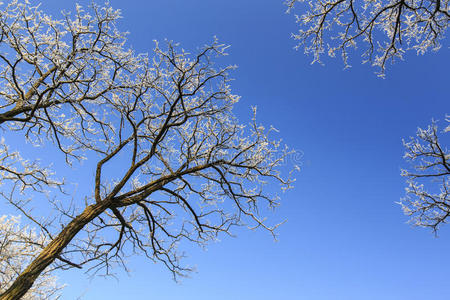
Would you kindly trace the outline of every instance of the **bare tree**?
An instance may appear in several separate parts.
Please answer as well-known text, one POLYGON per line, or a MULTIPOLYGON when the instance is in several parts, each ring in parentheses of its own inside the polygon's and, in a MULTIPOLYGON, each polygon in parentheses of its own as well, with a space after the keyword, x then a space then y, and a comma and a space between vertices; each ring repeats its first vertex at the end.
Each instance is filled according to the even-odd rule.
MULTIPOLYGON (((45 236, 36 234, 31 228, 20 226, 20 218, 14 217, 0 216, 0 293, 4 292, 13 281, 23 270, 32 259, 37 256, 45 243, 45 236)), ((51 275, 50 270, 46 269, 33 286, 22 298, 26 300, 37 300, 56 299, 62 287, 57 284, 56 277, 51 275)))
POLYGON ((383 77, 387 62, 403 58, 403 54, 408 50, 413 50, 422 55, 429 50, 438 50, 441 46, 440 42, 444 37, 449 24, 450 17, 448 0, 366 0, 362 1, 348 0, 320 0, 316 1, 294 0, 288 0, 286 3, 290 12, 298 1, 304 13, 296 16, 300 31, 292 36, 299 41, 298 48, 304 46, 305 53, 314 55, 314 62, 320 62, 321 56, 326 50, 330 56, 334 57, 336 53, 340 53, 346 66, 348 66, 348 48, 356 48, 358 43, 365 43, 363 54, 363 61, 371 63, 380 69, 379 75, 383 77))
MULTIPOLYGON (((448 132, 450 132, 450 125, 445 128, 441 137, 435 122, 426 129, 418 129, 416 138, 411 137, 409 141, 404 141, 404 145, 406 149, 405 158, 413 164, 413 170, 402 170, 402 176, 407 178, 406 196, 400 203, 405 213, 412 217, 411 221, 414 225, 431 228, 435 233, 442 224, 446 223, 450 214, 450 152, 445 145, 448 141, 448 132)), ((450 118, 445 121, 450 122, 450 118)))
POLYGON ((64 191, 64 181, 55 179, 51 168, 43 168, 37 163, 22 158, 3 141, 0 150, 1 174, 4 179, 1 195, 41 228, 48 241, 40 253, 0 296, 1 300, 20 299, 47 268, 86 268, 108 274, 116 264, 125 266, 123 257, 136 253, 164 263, 175 276, 184 274, 190 269, 180 265, 180 254, 176 247, 183 240, 203 245, 221 233, 230 234, 231 227, 245 225, 253 228, 262 227, 272 232, 277 227, 267 225, 264 217, 265 207, 274 208, 279 204, 278 195, 266 189, 267 184, 279 184, 282 190, 290 189, 293 180, 289 172, 282 176, 282 165, 293 152, 268 136, 274 129, 266 129, 253 119, 248 126, 241 125, 232 114, 232 107, 240 98, 231 92, 229 73, 234 66, 223 67, 212 61, 226 55, 226 47, 216 41, 199 49, 196 54, 191 54, 169 41, 162 47, 157 42, 152 56, 137 54, 125 47, 125 35, 115 27, 120 11, 93 5, 86 11, 78 5, 74 15, 65 12, 63 20, 54 20, 35 7, 15 1, 3 8, 0 20, 1 31, 0 48, 1 70, 0 126, 5 130, 13 131, 38 145, 50 139, 64 153, 68 164, 83 158, 96 161, 91 182, 93 194, 74 201, 74 206, 64 203, 62 194, 51 200, 58 217, 55 221, 32 215, 27 207, 34 203, 21 197, 35 192, 64 191), (120 171, 108 172, 109 166, 119 166, 120 171))

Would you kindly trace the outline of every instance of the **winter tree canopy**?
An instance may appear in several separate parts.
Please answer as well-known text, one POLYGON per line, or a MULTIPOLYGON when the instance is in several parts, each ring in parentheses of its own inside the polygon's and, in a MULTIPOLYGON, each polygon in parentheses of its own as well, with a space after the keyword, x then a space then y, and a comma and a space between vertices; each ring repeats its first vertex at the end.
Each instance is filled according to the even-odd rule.
POLYGON ((283 166, 292 151, 270 136, 273 128, 266 129, 255 120, 256 107, 250 125, 240 124, 231 111, 238 98, 230 89, 230 73, 235 66, 221 66, 220 59, 226 55, 226 46, 214 41, 191 54, 172 42, 157 43, 151 54, 137 54, 126 46, 126 35, 115 27, 121 13, 108 6, 76 7, 75 13, 65 13, 61 19, 55 19, 26 2, 14 1, 3 6, 0 19, 0 128, 38 146, 50 140, 64 155, 65 161, 55 163, 73 164, 82 159, 95 160, 91 181, 92 194, 73 201, 79 206, 71 206, 58 199, 58 191, 65 192, 65 181, 56 177, 53 167, 44 167, 15 150, 3 138, 0 149, 0 173, 2 177, 2 196, 40 228, 47 242, 39 253, 0 296, 2 300, 17 299, 27 293, 47 268, 85 268, 108 274, 113 266, 124 264, 124 257, 136 253, 161 262, 176 276, 185 274, 189 269, 180 264, 179 242, 183 240, 202 245, 222 234, 229 234, 233 226, 261 227, 271 231, 277 226, 267 224, 263 215, 266 207, 273 208, 280 204, 278 195, 266 186, 270 183, 283 190, 290 189, 293 180, 283 166), (40 192, 45 194, 50 191, 57 194, 50 198, 57 218, 45 219, 29 212, 34 203, 21 196, 40 192), (104 171, 113 164, 119 167, 117 172, 104 171))

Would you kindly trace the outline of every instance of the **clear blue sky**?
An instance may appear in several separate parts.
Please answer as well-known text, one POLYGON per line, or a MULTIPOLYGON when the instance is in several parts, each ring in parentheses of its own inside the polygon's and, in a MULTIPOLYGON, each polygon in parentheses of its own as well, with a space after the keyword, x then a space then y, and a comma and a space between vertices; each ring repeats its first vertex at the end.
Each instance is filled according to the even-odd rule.
MULTIPOLYGON (((310 65, 311 58, 293 50, 295 44, 289 34, 296 29, 293 15, 286 15, 282 0, 213 1, 209 0, 110 0, 113 7, 122 9, 121 29, 130 32, 129 43, 139 52, 151 52, 154 39, 168 39, 180 42, 185 49, 193 49, 210 41, 214 35, 231 46, 227 60, 240 67, 234 73, 233 90, 243 98, 234 111, 243 120, 248 119, 251 105, 258 105, 259 122, 276 127, 287 144, 304 153, 296 188, 283 196, 282 205, 272 217, 275 221, 287 218, 288 222, 279 229, 279 241, 275 243, 266 231, 236 230, 237 238, 224 237, 220 243, 210 245, 207 252, 195 247, 189 250, 186 263, 197 266, 198 272, 178 283, 173 282, 169 273, 162 266, 138 257, 130 258, 130 275, 118 273, 119 280, 96 278, 91 281, 79 270, 61 273, 61 281, 69 284, 61 299, 75 299, 82 294, 84 299, 174 299, 217 300, 226 299, 265 300, 280 299, 329 300, 450 299, 449 275, 450 271, 450 226, 443 227, 437 239, 429 230, 410 227, 397 202, 404 193, 404 181, 399 175, 404 164, 401 139, 414 134, 418 126, 427 126, 433 117, 442 121, 450 109, 448 92, 450 63, 448 45, 439 52, 423 56, 407 55, 405 61, 388 67, 386 80, 377 78, 372 67, 360 64, 358 56, 351 61, 353 68, 344 71, 342 61, 325 59, 326 66, 310 65)), ((45 0, 41 7, 56 17, 61 9, 74 10, 74 1, 45 0)))

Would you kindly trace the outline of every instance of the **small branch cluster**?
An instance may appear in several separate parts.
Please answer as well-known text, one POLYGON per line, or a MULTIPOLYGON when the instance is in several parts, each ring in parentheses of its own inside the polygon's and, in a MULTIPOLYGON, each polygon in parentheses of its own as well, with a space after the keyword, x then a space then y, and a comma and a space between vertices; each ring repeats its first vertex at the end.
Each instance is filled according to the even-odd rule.
POLYGON ((365 62, 369 62, 380 69, 379 75, 383 77, 387 62, 402 58, 406 50, 413 50, 422 55, 429 50, 438 50, 441 46, 440 42, 444 37, 449 24, 450 16, 449 0, 430 0, 426 1, 408 0, 365 0, 360 2, 353 0, 332 0, 308 1, 309 8, 304 5, 305 0, 290 0, 286 2, 288 12, 293 9, 296 3, 301 2, 301 9, 305 9, 304 13, 296 16, 300 28, 299 32, 293 35, 294 39, 299 40, 297 48, 304 47, 305 53, 314 55, 314 62, 320 62, 321 56, 326 50, 330 56, 334 57, 336 53, 340 52, 346 66, 348 66, 348 48, 357 48, 357 43, 365 42, 363 56, 365 62), (328 32, 331 38, 326 38, 328 32))
MULTIPOLYGON (((444 145, 449 142, 447 134, 450 130, 450 126, 446 127, 441 136, 439 134, 438 128, 435 122, 426 129, 418 128, 417 137, 404 142, 406 152, 404 157, 413 164, 413 170, 402 170, 402 176, 407 177, 406 197, 402 199, 400 203, 405 213, 412 217, 411 222, 417 226, 430 227, 435 233, 442 224, 446 223, 450 214, 450 150, 444 145)), ((450 118, 445 121, 450 122, 450 118)))
POLYGON ((52 178, 52 173, 50 170, 39 165, 38 161, 29 161, 22 158, 18 151, 11 152, 3 137, 0 140, 0 179, 1 177, 0 186, 4 187, 7 183, 13 186, 8 189, 3 189, 0 191, 0 195, 9 200, 13 192, 17 191, 24 195, 27 189, 39 192, 45 192, 50 187, 58 187, 62 186, 62 183, 52 178), (4 193, 3 190, 11 190, 8 194, 4 193))
POLYGON ((0 21, 0 123, 6 125, 9 130, 23 130, 26 138, 36 144, 41 144, 49 139, 54 142, 65 155, 67 160, 84 158, 82 151, 86 149, 95 149, 96 143, 107 143, 111 128, 105 120, 107 112, 101 109, 93 109, 103 103, 105 94, 123 87, 127 84, 122 77, 123 72, 131 72, 135 70, 136 58, 129 49, 124 49, 125 35, 116 29, 115 22, 120 16, 120 12, 109 7, 91 6, 92 14, 86 12, 78 5, 75 15, 64 13, 62 20, 55 20, 41 11, 38 6, 31 6, 26 2, 12 1, 1 10, 0 21))
MULTIPOLYGON (((38 235, 31 229, 27 227, 20 227, 20 219, 17 217, 0 216, 0 293, 4 292, 14 280, 24 269, 39 253, 44 247, 47 241, 44 236, 38 235)), ((57 299, 60 291, 63 287, 57 284, 56 277, 52 276, 49 271, 45 270, 33 286, 21 299, 28 300, 38 300, 57 299)))

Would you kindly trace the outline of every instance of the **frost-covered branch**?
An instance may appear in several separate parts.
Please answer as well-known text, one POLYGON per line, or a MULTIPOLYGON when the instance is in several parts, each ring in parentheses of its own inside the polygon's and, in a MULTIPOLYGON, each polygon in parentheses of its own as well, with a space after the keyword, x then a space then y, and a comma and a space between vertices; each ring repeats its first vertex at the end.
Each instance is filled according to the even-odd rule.
MULTIPOLYGON (((14 280, 24 269, 39 253, 43 248, 47 242, 45 236, 36 234, 32 229, 25 227, 20 227, 20 219, 17 217, 0 216, 0 293, 4 292, 14 280)), ((30 289, 21 299, 28 300, 38 300, 57 299, 62 286, 57 284, 55 276, 52 276, 49 270, 45 270, 30 289)))
POLYGON ((304 47, 305 53, 314 55, 314 62, 319 62, 322 55, 326 50, 332 58, 338 53, 340 53, 346 66, 348 66, 349 47, 356 49, 358 44, 363 51, 363 62, 369 62, 379 68, 379 75, 384 76, 387 62, 403 58, 403 54, 409 50, 415 51, 419 54, 423 54, 429 50, 437 50, 441 48, 440 42, 444 37, 449 24, 450 16, 449 0, 429 0, 425 1, 409 0, 366 0, 362 1, 348 0, 321 0, 317 1, 293 0, 287 0, 288 12, 297 5, 299 10, 304 10, 296 18, 300 28, 298 33, 293 34, 294 39, 299 40, 298 48, 304 47))
MULTIPOLYGON (((402 170, 402 176, 407 177, 406 197, 402 199, 400 203, 405 213, 412 217, 411 221, 415 226, 431 227, 435 233, 442 224, 446 223, 450 214, 450 152, 446 145, 449 143, 448 134, 450 128, 449 124, 440 135, 437 125, 434 121, 427 129, 418 128, 417 137, 404 142, 406 152, 404 157, 413 164, 412 170, 402 170)), ((447 118, 446 122, 450 122, 450 119, 447 118)))
POLYGON ((36 144, 41 144, 49 139, 54 142, 65 155, 69 163, 74 158, 79 159, 84 157, 82 153, 85 149, 96 149, 96 143, 107 143, 112 129, 106 120, 107 112, 95 108, 105 102, 105 95, 133 83, 125 78, 134 72, 139 64, 139 57, 134 55, 130 49, 124 48, 125 34, 117 30, 115 24, 120 17, 120 11, 107 7, 99 7, 93 3, 87 12, 81 6, 77 6, 74 14, 64 13, 63 18, 57 21, 39 10, 39 6, 32 6, 26 2, 13 1, 3 6, 0 18, 0 126, 24 132, 26 138, 36 144))
MULTIPOLYGON (((37 161, 30 161, 23 158, 18 151, 10 151, 10 150, 3 137, 0 140, 0 187, 1 187, 7 184, 12 184, 14 189, 23 194, 28 189, 39 192, 45 192, 50 187, 58 187, 62 186, 62 183, 52 178, 52 172, 47 168, 42 167, 37 161)), ((8 199, 9 195, 0 190, 0 195, 8 199)))

